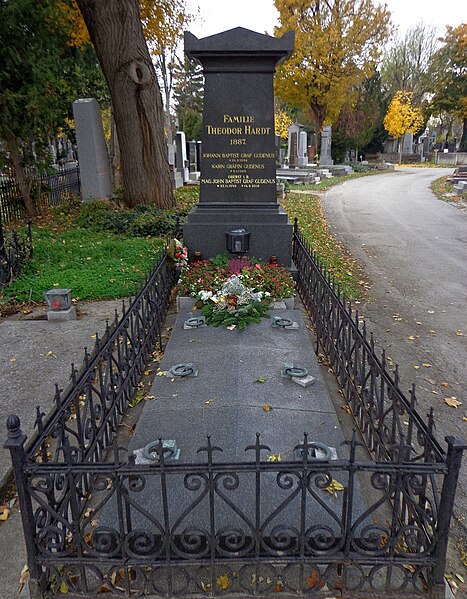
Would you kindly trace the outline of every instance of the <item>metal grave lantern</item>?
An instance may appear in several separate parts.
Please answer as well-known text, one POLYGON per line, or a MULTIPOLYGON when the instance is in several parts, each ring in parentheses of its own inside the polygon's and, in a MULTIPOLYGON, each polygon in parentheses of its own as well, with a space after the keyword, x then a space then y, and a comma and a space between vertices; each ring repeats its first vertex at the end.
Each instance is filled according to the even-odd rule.
POLYGON ((54 311, 61 311, 70 309, 71 304, 71 289, 51 289, 43 293, 49 308, 54 311))
POLYGON ((227 241, 227 250, 232 253, 244 254, 248 252, 249 246, 249 241, 250 233, 243 228, 238 228, 230 230, 226 233, 227 241))

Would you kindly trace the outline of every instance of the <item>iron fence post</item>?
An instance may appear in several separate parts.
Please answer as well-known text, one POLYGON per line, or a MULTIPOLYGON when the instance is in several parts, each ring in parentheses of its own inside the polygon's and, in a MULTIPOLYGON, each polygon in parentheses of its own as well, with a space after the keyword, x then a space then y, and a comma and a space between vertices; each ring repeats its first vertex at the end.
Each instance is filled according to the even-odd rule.
POLYGON ((31 498, 27 489, 27 479, 24 474, 25 454, 24 446, 26 438, 21 429, 20 421, 19 417, 15 415, 10 415, 7 420, 8 438, 3 447, 10 450, 20 509, 27 553, 27 563, 30 576, 29 581, 29 590, 31 599, 42 599, 44 595, 45 583, 43 572, 36 559, 35 542, 35 532, 34 513, 31 498))
POLYGON ((444 599, 445 595, 445 582, 444 578, 446 562, 446 555, 449 536, 449 530, 454 504, 455 494, 457 485, 463 450, 467 448, 467 441, 463 439, 448 435, 445 439, 448 444, 448 449, 446 463, 448 470, 443 483, 440 502, 440 509, 437 526, 438 538, 435 551, 436 563, 432 572, 432 585, 430 591, 430 599, 444 599))

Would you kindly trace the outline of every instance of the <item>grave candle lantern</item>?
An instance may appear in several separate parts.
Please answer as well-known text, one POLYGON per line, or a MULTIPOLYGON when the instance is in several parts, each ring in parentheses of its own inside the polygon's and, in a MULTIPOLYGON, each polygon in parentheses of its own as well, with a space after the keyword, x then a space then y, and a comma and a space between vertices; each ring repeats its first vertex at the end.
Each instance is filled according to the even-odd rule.
POLYGON ((44 293, 44 296, 50 309, 55 311, 62 310, 68 310, 71 305, 71 289, 50 289, 44 293))

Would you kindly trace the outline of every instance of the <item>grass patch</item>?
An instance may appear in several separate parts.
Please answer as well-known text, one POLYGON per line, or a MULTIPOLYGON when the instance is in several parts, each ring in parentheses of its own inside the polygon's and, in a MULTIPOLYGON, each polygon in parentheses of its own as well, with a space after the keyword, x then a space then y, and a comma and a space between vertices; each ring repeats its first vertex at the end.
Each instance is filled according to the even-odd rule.
POLYGON ((452 203, 465 202, 467 201, 467 193, 465 193, 458 195, 455 192, 453 188, 454 187, 452 183, 448 182, 448 176, 434 180, 431 185, 431 189, 436 196, 441 200, 452 203))
POLYGON ((404 163, 400 164, 396 163, 395 165, 396 167, 407 168, 450 168, 450 165, 436 164, 433 162, 421 162, 419 163, 404 163))
MULTIPOLYGON (((78 299, 113 299, 127 296, 145 275, 164 243, 161 239, 116 235, 107 231, 91 231, 75 226, 79 205, 71 204, 56 208, 45 217, 41 217, 33 227, 34 255, 33 260, 24 266, 19 279, 7 286, 3 291, 3 300, 20 302, 43 301, 43 292, 54 287, 71 288, 73 297, 78 299)), ((291 219, 298 217, 300 229, 316 252, 323 264, 334 276, 346 297, 355 299, 361 296, 365 285, 357 264, 332 236, 323 212, 319 197, 311 194, 289 193, 282 204, 291 219)), ((188 211, 199 199, 199 186, 187 186, 176 190, 177 209, 188 211)), ((315 186, 296 186, 299 189, 323 190, 350 179, 375 173, 371 172, 326 180, 315 186)))
POLYGON ((331 234, 324 213, 319 196, 308 194, 288 193, 286 199, 280 203, 288 213, 291 220, 297 217, 299 229, 315 252, 322 263, 332 274, 346 297, 351 300, 355 300, 363 295, 365 287, 365 282, 360 271, 358 264, 338 241, 331 234))
POLYGON ((149 269, 158 251, 163 244, 162 240, 117 236, 104 232, 91 232, 80 228, 60 229, 45 225, 33 226, 34 255, 32 260, 23 267, 20 277, 5 288, 3 292, 3 300, 20 302, 35 301, 43 302, 43 292, 53 287, 68 288, 72 289, 72 296, 77 299, 112 299, 126 296, 130 293, 149 269))
MULTIPOLYGON (((154 236, 133 236, 126 234, 129 230, 113 231, 100 230, 96 223, 97 217, 107 218, 108 214, 129 215, 131 211, 117 210, 115 206, 102 201, 100 209, 80 202, 78 198, 72 198, 59 206, 49 208, 48 213, 37 218, 33 228, 34 259, 25 264, 18 279, 2 290, 0 297, 4 302, 43 302, 43 292, 54 287, 72 288, 72 297, 78 299, 113 299, 127 296, 141 280, 166 241, 154 236), (91 209, 87 219, 82 215, 91 209)), ((199 186, 186 186, 175 191, 177 205, 175 211, 186 212, 198 201, 199 186)), ((173 211, 161 212, 160 220, 170 218, 169 230, 174 223, 173 211)), ((154 230, 157 230, 157 220, 154 216, 154 230)), ((165 238, 168 225, 163 228, 165 238)))
POLYGON ((189 185, 178 188, 175 192, 175 194, 177 205, 177 209, 182 210, 188 210, 192 208, 199 199, 199 185, 189 185))

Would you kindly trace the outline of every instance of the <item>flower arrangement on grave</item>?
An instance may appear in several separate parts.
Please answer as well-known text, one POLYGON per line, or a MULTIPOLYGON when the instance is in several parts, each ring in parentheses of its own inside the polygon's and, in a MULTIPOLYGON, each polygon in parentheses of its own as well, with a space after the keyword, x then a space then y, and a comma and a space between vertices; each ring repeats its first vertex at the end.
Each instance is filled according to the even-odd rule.
POLYGON ((200 291, 211 291, 215 294, 222 287, 223 283, 233 275, 241 275, 242 283, 247 287, 252 288, 256 291, 268 292, 273 299, 294 297, 294 282, 287 268, 276 265, 267 264, 260 260, 253 258, 234 258, 221 254, 210 259, 191 263, 188 268, 183 270, 179 283, 179 295, 197 297, 200 291))
POLYGON ((240 275, 234 274, 225 281, 220 289, 216 292, 202 290, 197 295, 202 304, 201 313, 206 319, 206 323, 216 327, 223 325, 229 328, 237 327, 241 330, 245 329, 248 324, 255 322, 259 322, 262 317, 269 317, 268 313, 271 296, 269 292, 257 291, 244 285, 240 275))
POLYGON ((174 238, 170 242, 167 249, 167 255, 170 261, 177 267, 186 267, 188 264, 188 253, 187 249, 178 239, 174 238))
POLYGON ((288 270, 280 266, 267 264, 253 258, 231 258, 227 256, 219 255, 209 260, 196 262, 183 270, 178 289, 182 295, 188 295, 197 299, 197 307, 201 308, 201 313, 206 319, 206 323, 215 326, 225 325, 230 328, 237 327, 243 331, 249 323, 258 322, 263 317, 267 317, 271 301, 274 299, 292 297, 294 293, 294 282, 288 270))

